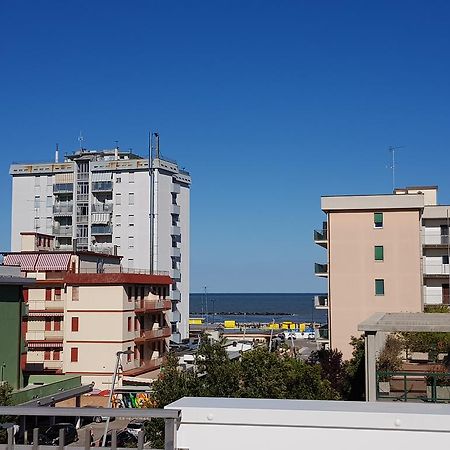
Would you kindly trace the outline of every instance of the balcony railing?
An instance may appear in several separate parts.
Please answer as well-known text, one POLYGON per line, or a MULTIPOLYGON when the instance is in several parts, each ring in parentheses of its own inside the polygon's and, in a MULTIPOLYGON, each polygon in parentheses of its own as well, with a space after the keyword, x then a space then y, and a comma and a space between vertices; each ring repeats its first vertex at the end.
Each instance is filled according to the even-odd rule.
POLYGON ((58 300, 54 301, 46 301, 44 302, 44 306, 45 310, 50 311, 60 311, 64 310, 64 301, 58 300))
POLYGON ((68 216, 72 215, 73 211, 73 204, 57 204, 53 206, 53 211, 54 215, 68 215, 68 216))
POLYGON ((151 330, 142 330, 139 332, 139 336, 135 337, 135 341, 145 341, 155 339, 167 338, 171 336, 171 332, 169 327, 162 327, 162 328, 151 330))
POLYGON ((64 335, 64 331, 62 330, 57 330, 59 331, 54 330, 50 330, 48 331, 44 331, 44 339, 47 340, 54 341, 54 340, 58 341, 62 340, 64 335))
POLYGON ((67 225, 69 226, 65 226, 53 227, 53 234, 57 236, 72 236, 72 225, 67 225))
POLYGON ((93 213, 109 213, 113 211, 113 205, 109 203, 104 203, 106 204, 99 203, 101 204, 92 204, 91 208, 93 213))
POLYGON ((319 339, 324 340, 328 340, 329 338, 329 332, 328 328, 319 328, 318 332, 319 338, 319 339))
POLYGON ((317 295, 314 298, 315 309, 328 309, 328 296, 326 295, 317 295))
POLYGON ((72 193, 73 191, 73 184, 71 183, 64 183, 60 184, 54 184, 53 187, 53 193, 72 193))
POLYGON ((449 235, 447 234, 434 233, 427 234, 429 233, 422 235, 422 241, 423 245, 428 246, 445 246, 449 244, 449 235))
POLYGON ((108 225, 98 226, 100 225, 96 226, 92 226, 91 231, 91 233, 95 235, 106 234, 112 234, 112 226, 108 225))
POLYGON ((405 401, 421 401, 435 403, 443 402, 448 403, 450 400, 450 373, 440 372, 433 372, 405 371, 399 372, 377 371, 376 375, 377 387, 377 399, 386 399, 405 401))
POLYGON ((152 311, 171 310, 171 300, 135 300, 135 313, 144 313, 148 311, 152 311))
MULTIPOLYGON (((104 273, 116 273, 135 274, 152 275, 165 276, 169 276, 169 271, 151 271, 148 269, 143 269, 125 268, 118 265, 116 266, 109 266, 104 272, 104 273)), ((103 273, 103 272, 99 272, 96 268, 80 268, 77 273, 103 273)))
POLYGON ((112 191, 113 187, 112 181, 106 181, 102 182, 93 182, 92 185, 92 192, 105 192, 112 191))
POLYGON ((323 264, 315 263, 315 274, 318 276, 327 276, 328 274, 328 264, 323 264))
POLYGON ((62 369, 63 363, 63 361, 59 360, 44 360, 43 365, 44 369, 55 370, 62 369))
POLYGON ((428 262, 424 261, 423 266, 423 270, 424 276, 439 277, 444 276, 448 276, 449 274, 449 266, 448 262, 447 264, 428 262))

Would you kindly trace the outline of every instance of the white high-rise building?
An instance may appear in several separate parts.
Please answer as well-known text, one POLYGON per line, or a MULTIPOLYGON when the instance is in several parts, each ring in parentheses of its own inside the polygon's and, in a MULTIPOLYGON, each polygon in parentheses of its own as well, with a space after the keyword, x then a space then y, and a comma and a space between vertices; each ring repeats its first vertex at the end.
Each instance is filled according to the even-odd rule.
POLYGON ((118 150, 90 151, 83 149, 72 154, 66 155, 63 162, 58 162, 58 153, 54 162, 33 164, 12 164, 9 171, 12 176, 12 210, 11 251, 20 251, 20 233, 30 231, 56 236, 56 248, 62 251, 70 250, 99 252, 123 256, 122 265, 129 269, 168 272, 173 280, 171 293, 172 309, 168 316, 172 327, 172 340, 176 342, 188 337, 189 293, 189 245, 190 175, 173 162, 161 157, 153 158, 153 164, 149 168, 149 160, 132 153, 118 150))

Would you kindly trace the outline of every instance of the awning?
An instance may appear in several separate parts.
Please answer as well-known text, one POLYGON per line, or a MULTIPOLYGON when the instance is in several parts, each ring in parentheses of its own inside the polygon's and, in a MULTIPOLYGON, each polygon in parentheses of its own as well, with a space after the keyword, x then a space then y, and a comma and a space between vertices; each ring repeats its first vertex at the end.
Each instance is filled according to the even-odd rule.
POLYGON ((27 317, 47 317, 64 316, 64 312, 55 312, 49 311, 41 312, 33 311, 29 311, 27 315, 29 316, 27 317))
POLYGON ((35 265, 38 258, 38 254, 34 253, 33 254, 29 254, 23 253, 25 254, 9 254, 5 256, 3 264, 7 266, 20 266, 21 271, 34 271, 35 265))
POLYGON ((55 174, 55 184, 64 184, 73 183, 73 172, 68 172, 70 173, 61 173, 55 174))
POLYGON ((97 224, 109 224, 110 220, 110 215, 107 213, 96 213, 92 214, 92 223, 97 224))
POLYGON ((52 341, 53 342, 35 341, 28 341, 27 344, 28 348, 61 348, 63 347, 63 343, 62 341, 58 342, 52 341))
POLYGON ((111 181, 112 177, 112 172, 92 172, 92 182, 104 182, 111 181))
POLYGON ((35 271, 64 271, 68 270, 68 266, 70 261, 71 253, 50 253, 48 254, 40 254, 35 266, 35 271))

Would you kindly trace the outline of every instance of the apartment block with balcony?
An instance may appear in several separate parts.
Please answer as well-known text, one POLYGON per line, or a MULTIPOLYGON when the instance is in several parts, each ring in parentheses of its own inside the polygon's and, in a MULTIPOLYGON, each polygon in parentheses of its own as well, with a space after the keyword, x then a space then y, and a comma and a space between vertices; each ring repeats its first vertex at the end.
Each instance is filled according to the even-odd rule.
POLYGON ((172 304, 169 298, 172 281, 168 273, 135 273, 121 266, 121 257, 93 252, 58 252, 52 251, 54 237, 35 233, 25 233, 21 236, 25 251, 4 253, 4 267, 17 269, 24 277, 33 279, 33 283, 22 290, 26 311, 22 328, 26 345, 26 353, 22 359, 22 370, 25 378, 32 374, 72 374, 81 375, 83 383, 95 382, 97 387, 108 388, 114 368, 116 351, 133 351, 122 363, 124 374, 130 376, 144 375, 150 377, 161 365, 168 348, 171 331, 167 316, 172 304), (46 251, 36 249, 44 246, 46 251))
POLYGON ((321 206, 328 218, 321 232, 315 234, 315 242, 326 249, 326 263, 316 264, 316 275, 326 277, 328 290, 327 295, 316 299, 316 306, 328 309, 329 345, 342 351, 345 358, 350 358, 352 349, 350 345, 351 336, 358 336, 357 324, 378 311, 397 312, 421 312, 423 303, 422 296, 422 217, 428 195, 419 190, 384 195, 331 196, 321 198, 321 206))
POLYGON ((12 218, 11 251, 20 251, 19 233, 32 230, 41 234, 54 235, 56 251, 88 251, 123 255, 122 266, 132 270, 168 271, 173 279, 170 295, 172 302, 169 319, 172 332, 171 339, 177 343, 188 336, 189 294, 189 247, 190 233, 189 222, 190 174, 171 161, 158 155, 149 166, 149 160, 131 152, 124 152, 117 149, 94 151, 83 149, 65 156, 62 163, 56 155, 55 162, 36 164, 12 164, 10 170, 12 177, 12 218), (153 213, 149 210, 153 204, 153 213))

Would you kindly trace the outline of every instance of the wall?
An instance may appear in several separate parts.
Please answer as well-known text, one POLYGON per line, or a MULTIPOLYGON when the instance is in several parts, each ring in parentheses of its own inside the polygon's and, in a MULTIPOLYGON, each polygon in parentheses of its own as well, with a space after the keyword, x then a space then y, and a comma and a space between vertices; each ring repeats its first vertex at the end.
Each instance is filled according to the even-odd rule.
POLYGON ((384 211, 384 221, 383 228, 374 228, 374 212, 333 212, 328 215, 329 245, 329 286, 331 346, 343 352, 345 358, 350 358, 352 349, 349 342, 352 335, 359 336, 357 325, 375 312, 421 312, 421 256, 420 219, 418 211, 384 211), (375 279, 385 279, 385 296, 375 295, 375 279), (384 245, 384 261, 374 261, 374 245, 384 245))
POLYGON ((22 377, 20 366, 21 340, 21 315, 20 286, 14 286, 0 285, 0 316, 2 321, 0 328, 0 371, 2 371, 1 367, 4 363, 3 372, 3 381, 7 381, 15 389, 21 387, 22 377))

